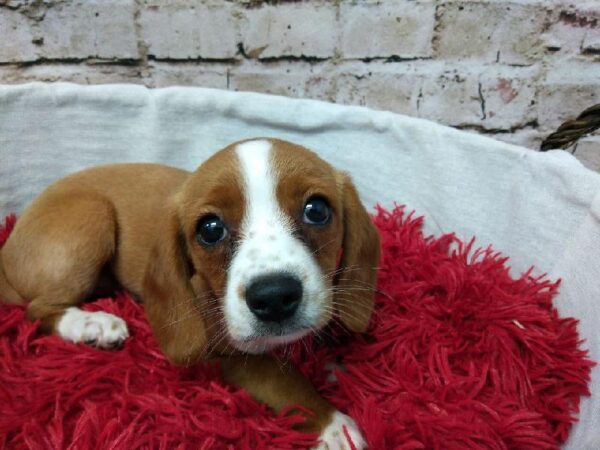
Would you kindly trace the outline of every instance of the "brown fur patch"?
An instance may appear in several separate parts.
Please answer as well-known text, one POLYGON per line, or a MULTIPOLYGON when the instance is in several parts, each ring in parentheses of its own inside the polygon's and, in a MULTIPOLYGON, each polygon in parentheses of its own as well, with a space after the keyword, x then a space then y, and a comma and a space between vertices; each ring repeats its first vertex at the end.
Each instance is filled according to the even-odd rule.
MULTIPOLYGON (((187 311, 196 310, 199 317, 190 322, 190 327, 197 326, 196 334, 205 333, 205 342, 204 357, 223 352, 223 345, 214 348, 213 344, 219 343, 226 344, 226 339, 219 339, 223 335, 222 298, 226 289, 227 272, 239 235, 239 231, 244 212, 244 199, 237 159, 232 146, 216 154, 201 165, 187 180, 174 199, 174 206, 177 212, 177 223, 180 245, 183 249, 181 257, 189 259, 189 268, 192 272, 186 277, 192 277, 191 292, 187 297, 178 300, 188 306, 180 308, 187 311), (215 215, 223 220, 228 231, 228 235, 223 241, 208 247, 197 241, 197 230, 198 222, 207 215, 215 215), (200 325, 200 315, 204 321, 200 325), (200 326, 205 326, 205 330, 200 330, 200 326)), ((181 328, 182 324, 172 319, 173 327, 181 328)), ((181 336, 181 342, 183 346, 188 338, 181 336)), ((182 317, 184 323, 189 321, 182 317)))
POLYGON ((278 182, 276 192, 277 199, 283 211, 290 217, 296 228, 297 237, 304 242, 313 254, 324 274, 331 274, 336 268, 336 256, 342 244, 343 228, 342 214, 343 210, 337 184, 335 170, 326 162, 313 153, 302 147, 281 140, 272 140, 273 146, 272 159, 278 182), (306 201, 313 196, 319 196, 327 200, 333 212, 333 217, 329 224, 322 226, 314 226, 305 224, 302 219, 306 201))
POLYGON ((278 177, 277 198, 282 208, 295 223, 298 237, 311 249, 324 274, 328 277, 337 290, 334 299, 335 306, 344 324, 354 331, 364 331, 368 323, 372 310, 375 291, 376 269, 379 263, 379 236, 368 214, 360 201, 355 188, 347 175, 336 171, 327 163, 313 153, 299 146, 283 141, 273 139, 273 164, 278 177), (333 210, 332 222, 323 226, 315 226, 304 224, 302 218, 304 205, 309 198, 316 195, 325 198, 333 210), (337 258, 342 248, 341 267, 337 270, 337 258))
POLYGON ((201 165, 195 173, 191 175, 177 198, 180 220, 188 250, 188 254, 197 273, 201 275, 213 293, 218 297, 222 297, 225 291, 227 271, 239 237, 239 233, 245 210, 245 200, 239 168, 234 146, 230 146, 216 154, 201 165), (196 241, 196 228, 199 220, 203 217, 211 214, 217 215, 224 221, 228 231, 228 235, 226 239, 212 247, 206 247, 196 241))
POLYGON ((335 304, 342 320, 347 327, 353 331, 362 332, 366 330, 373 308, 377 274, 380 258, 380 241, 378 232, 371 219, 361 203, 357 192, 348 175, 338 172, 338 185, 343 204, 343 217, 344 225, 342 258, 336 277, 336 293, 335 304))
POLYGON ((336 410, 328 402, 321 397, 311 383, 298 372, 296 368, 267 356, 246 355, 228 358, 224 358, 221 365, 224 379, 229 382, 244 387, 254 398, 267 404, 277 412, 286 407, 293 405, 301 405, 314 413, 314 415, 307 415, 302 410, 298 411, 292 410, 290 414, 296 412, 306 415, 306 422, 296 428, 309 432, 320 432, 330 423, 332 414, 336 410))

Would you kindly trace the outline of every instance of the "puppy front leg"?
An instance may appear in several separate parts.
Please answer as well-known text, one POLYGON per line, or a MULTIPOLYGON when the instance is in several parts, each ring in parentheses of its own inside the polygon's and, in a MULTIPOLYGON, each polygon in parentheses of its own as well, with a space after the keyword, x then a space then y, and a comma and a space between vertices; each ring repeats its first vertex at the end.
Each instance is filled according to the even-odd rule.
POLYGON ((24 213, 2 249, 2 266, 7 280, 20 297, 30 299, 26 315, 32 320, 39 320, 41 331, 60 335, 63 339, 74 342, 85 342, 101 348, 119 347, 128 336, 127 326, 121 318, 104 312, 86 312, 77 307, 93 289, 104 266, 114 254, 116 246, 116 224, 113 207, 108 201, 94 193, 77 192, 72 194, 68 192, 58 193, 45 193, 24 213))
POLYGON ((124 320, 112 314, 100 311, 91 312, 82 310, 75 305, 77 301, 73 299, 72 303, 56 302, 57 298, 65 299, 59 295, 37 297, 28 305, 27 316, 32 320, 40 320, 40 331, 57 334, 66 341, 77 343, 82 342, 100 348, 111 349, 120 347, 129 336, 128 328, 124 320))
POLYGON ((255 399, 266 404, 277 412, 288 406, 300 405, 314 412, 314 416, 307 416, 307 420, 300 428, 304 431, 320 433, 319 443, 316 449, 344 450, 352 448, 346 437, 345 429, 352 440, 355 448, 360 450, 367 447, 365 442, 355 422, 348 416, 336 410, 332 405, 322 398, 311 383, 291 365, 283 365, 274 359, 266 356, 247 355, 222 358, 222 370, 225 380, 230 383, 246 389, 255 399))

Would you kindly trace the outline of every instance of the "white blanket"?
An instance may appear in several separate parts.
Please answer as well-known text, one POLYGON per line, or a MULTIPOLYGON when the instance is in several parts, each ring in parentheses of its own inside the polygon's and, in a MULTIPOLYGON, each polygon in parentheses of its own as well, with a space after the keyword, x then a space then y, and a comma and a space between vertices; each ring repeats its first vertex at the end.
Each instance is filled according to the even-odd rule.
MULTIPOLYGON (((193 88, 173 88, 150 90, 140 86, 118 85, 84 87, 68 84, 36 84, 0 87, 0 216, 19 211, 48 184, 66 174, 91 165, 132 161, 158 162, 192 170, 213 152, 236 140, 267 135, 294 141, 313 149, 332 164, 351 173, 366 205, 402 203, 426 216, 426 233, 455 232, 464 240, 476 235, 478 245, 491 245, 511 257, 511 265, 517 274, 530 266, 564 280, 557 303, 561 313, 581 319, 580 330, 593 359, 600 361, 600 216, 600 175, 585 169, 573 156, 561 150, 542 154, 414 118, 366 109, 256 94, 193 88)), ((580 418, 565 448, 572 450, 600 449, 600 366, 593 369, 592 398, 583 400, 580 418)))

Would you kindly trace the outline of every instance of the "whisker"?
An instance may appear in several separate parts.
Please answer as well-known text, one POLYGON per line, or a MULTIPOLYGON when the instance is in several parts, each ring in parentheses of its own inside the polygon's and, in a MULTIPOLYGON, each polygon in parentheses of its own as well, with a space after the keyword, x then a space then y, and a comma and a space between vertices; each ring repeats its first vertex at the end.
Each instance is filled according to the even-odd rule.
POLYGON ((325 247, 336 241, 337 238, 334 238, 322 245, 314 251, 312 253, 313 255, 317 253, 325 247))
POLYGON ((350 272, 361 269, 361 267, 357 266, 350 266, 346 267, 340 267, 333 270, 329 272, 324 274, 323 278, 332 278, 341 273, 350 272))
POLYGON ((219 331, 209 342, 209 344, 207 344, 207 348, 214 350, 220 345, 227 336, 227 331, 225 327, 224 327, 219 330, 219 331))

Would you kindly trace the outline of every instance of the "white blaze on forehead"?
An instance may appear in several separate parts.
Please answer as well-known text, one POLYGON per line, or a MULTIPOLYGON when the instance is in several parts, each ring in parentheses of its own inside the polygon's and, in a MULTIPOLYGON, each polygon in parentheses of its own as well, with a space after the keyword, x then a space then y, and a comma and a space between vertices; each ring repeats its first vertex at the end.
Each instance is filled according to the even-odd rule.
MULTIPOLYGON (((250 282, 257 277, 278 272, 285 272, 297 277, 303 284, 303 297, 294 318, 305 327, 319 327, 326 321, 325 304, 328 295, 324 284, 322 272, 311 252, 293 234, 293 222, 283 211, 278 202, 276 192, 279 177, 272 164, 272 143, 267 140, 252 140, 240 144, 235 148, 244 185, 245 213, 240 230, 240 241, 228 272, 227 286, 224 302, 224 313, 229 334, 238 348, 247 351, 259 351, 261 346, 267 348, 285 340, 285 336, 278 336, 279 339, 261 338, 258 343, 246 344, 241 342, 258 336, 262 327, 241 296, 250 282)), ((289 330, 290 339, 297 330, 289 330)))
POLYGON ((246 216, 242 227, 244 231, 263 225, 267 222, 269 226, 273 226, 278 221, 277 225, 284 226, 286 221, 281 212, 276 199, 276 178, 271 167, 271 153, 272 143, 266 140, 255 140, 243 143, 237 146, 236 150, 240 163, 245 184, 246 216))

